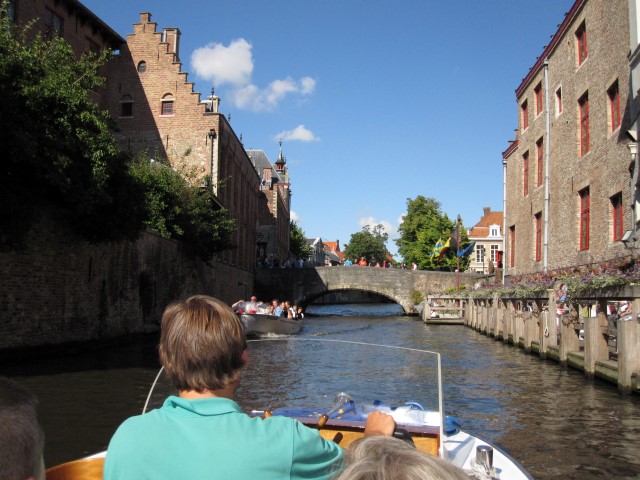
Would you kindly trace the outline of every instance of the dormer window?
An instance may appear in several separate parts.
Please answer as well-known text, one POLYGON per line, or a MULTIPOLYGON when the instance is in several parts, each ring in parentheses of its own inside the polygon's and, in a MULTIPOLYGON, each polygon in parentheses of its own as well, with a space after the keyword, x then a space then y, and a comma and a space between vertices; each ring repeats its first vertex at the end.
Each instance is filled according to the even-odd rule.
POLYGON ((491 225, 490 228, 490 232, 489 236, 492 237, 499 237, 500 235, 500 229, 498 225, 491 225))

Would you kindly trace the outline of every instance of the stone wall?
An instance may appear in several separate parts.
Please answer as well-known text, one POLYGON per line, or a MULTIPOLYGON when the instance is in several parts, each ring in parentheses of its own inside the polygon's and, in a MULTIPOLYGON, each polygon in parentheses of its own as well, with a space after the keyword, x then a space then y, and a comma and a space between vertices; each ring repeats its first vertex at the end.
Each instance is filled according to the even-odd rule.
POLYGON ((164 239, 151 232, 144 232, 138 241, 99 245, 94 245, 78 240, 72 233, 62 230, 54 218, 46 218, 35 228, 26 247, 20 252, 0 252, 0 350, 13 349, 110 338, 157 328, 164 308, 172 300, 195 294, 210 294, 230 303, 248 295, 253 287, 253 274, 219 262, 210 266, 183 254, 178 242, 164 239))

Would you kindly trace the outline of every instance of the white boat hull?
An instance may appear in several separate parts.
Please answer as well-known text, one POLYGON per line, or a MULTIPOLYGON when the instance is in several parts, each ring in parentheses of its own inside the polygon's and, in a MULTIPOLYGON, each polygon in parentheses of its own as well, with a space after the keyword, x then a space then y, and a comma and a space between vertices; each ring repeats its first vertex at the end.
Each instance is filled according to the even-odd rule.
POLYGON ((290 319, 285 317, 280 317, 275 315, 239 313, 238 314, 244 326, 245 330, 247 336, 257 336, 270 334, 279 335, 292 335, 300 332, 303 325, 303 320, 290 319))
POLYGON ((490 446, 493 450, 493 462, 494 474, 485 478, 492 478, 514 480, 533 480, 533 478, 526 472, 522 466, 507 454, 496 447, 482 440, 463 431, 456 433, 456 434, 444 437, 443 446, 443 456, 455 465, 470 473, 484 473, 476 461, 476 450, 478 446, 490 446))

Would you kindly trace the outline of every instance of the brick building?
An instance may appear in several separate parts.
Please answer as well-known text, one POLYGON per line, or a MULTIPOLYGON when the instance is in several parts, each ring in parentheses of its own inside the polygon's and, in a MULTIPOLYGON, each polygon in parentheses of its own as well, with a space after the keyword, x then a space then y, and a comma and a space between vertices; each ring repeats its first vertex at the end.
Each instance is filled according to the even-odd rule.
POLYGON ((471 242, 475 242, 475 246, 473 252, 471 253, 468 271, 472 272, 493 273, 492 268, 497 268, 501 267, 501 261, 503 250, 504 239, 502 230, 503 228, 503 212, 492 212, 490 207, 485 207, 481 218, 468 232, 468 237, 471 242))
POLYGON ((133 33, 129 34, 118 55, 109 65, 107 76, 107 106, 111 115, 117 122, 120 129, 118 140, 122 148, 137 154, 144 151, 151 158, 162 159, 196 183, 210 188, 218 204, 228 210, 235 219, 238 227, 233 242, 238 248, 224 251, 221 256, 222 261, 246 270, 253 270, 256 262, 256 248, 255 243, 260 181, 242 144, 225 117, 218 112, 219 98, 212 93, 205 101, 201 101, 200 94, 193 89, 194 84, 187 79, 188 73, 182 71, 179 54, 180 32, 179 28, 165 28, 159 32, 149 13, 141 13, 139 22, 133 25, 133 33))
POLYGON ((247 150, 248 155, 260 179, 260 185, 259 189, 262 199, 258 213, 257 242, 257 255, 259 263, 265 265, 283 264, 290 257, 290 209, 291 195, 289 177, 281 145, 278 159, 274 165, 269 160, 264 151, 260 150, 247 150))
POLYGON ((603 0, 576 0, 548 45, 516 90, 519 122, 515 139, 503 154, 505 182, 505 275, 547 271, 580 265, 588 265, 625 255, 628 251, 622 239, 630 221, 629 167, 631 159, 627 146, 626 129, 629 123, 626 106, 629 95, 629 17, 626 3, 603 0))
MULTIPOLYGON (((46 38, 61 37, 71 46, 75 54, 79 57, 86 52, 94 52, 98 55, 106 49, 111 51, 118 52, 125 40, 98 17, 76 0, 8 0, 7 6, 9 19, 21 29, 33 22, 29 31, 29 35, 41 34, 46 38)), ((104 86, 93 91, 93 100, 101 106, 106 108, 105 99, 106 90, 104 86)))

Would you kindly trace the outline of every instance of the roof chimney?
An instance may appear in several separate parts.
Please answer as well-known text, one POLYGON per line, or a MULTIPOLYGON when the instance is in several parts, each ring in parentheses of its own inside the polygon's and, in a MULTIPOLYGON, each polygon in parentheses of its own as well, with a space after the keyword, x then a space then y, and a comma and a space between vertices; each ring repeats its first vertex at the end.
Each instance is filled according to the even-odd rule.
POLYGON ((485 207, 483 208, 484 216, 490 215, 489 214, 491 210, 491 208, 489 207, 485 207))
POLYGON ((179 62, 179 48, 180 30, 177 28, 163 28, 162 41, 168 43, 168 53, 175 53, 175 61, 179 62))

